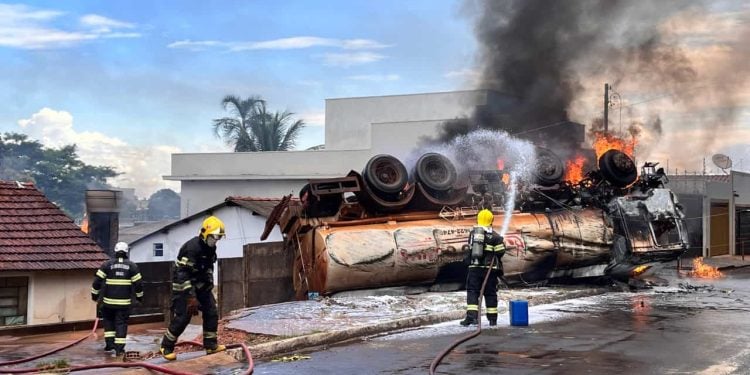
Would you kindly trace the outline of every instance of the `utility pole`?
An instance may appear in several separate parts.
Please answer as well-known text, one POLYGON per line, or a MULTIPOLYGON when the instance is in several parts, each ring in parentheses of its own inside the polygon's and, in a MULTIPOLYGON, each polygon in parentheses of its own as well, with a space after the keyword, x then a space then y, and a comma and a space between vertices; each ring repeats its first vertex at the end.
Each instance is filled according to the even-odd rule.
POLYGON ((608 83, 605 83, 604 100, 604 118, 603 122, 604 128, 604 132, 607 133, 608 131, 608 119, 609 97, 609 89, 610 87, 608 83))

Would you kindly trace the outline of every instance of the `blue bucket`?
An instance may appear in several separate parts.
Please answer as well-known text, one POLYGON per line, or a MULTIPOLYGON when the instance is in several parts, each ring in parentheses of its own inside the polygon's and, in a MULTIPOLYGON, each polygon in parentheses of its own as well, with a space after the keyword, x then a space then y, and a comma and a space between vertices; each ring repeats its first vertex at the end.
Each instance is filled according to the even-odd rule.
POLYGON ((528 301, 524 300, 509 300, 509 310, 510 326, 528 326, 528 301))

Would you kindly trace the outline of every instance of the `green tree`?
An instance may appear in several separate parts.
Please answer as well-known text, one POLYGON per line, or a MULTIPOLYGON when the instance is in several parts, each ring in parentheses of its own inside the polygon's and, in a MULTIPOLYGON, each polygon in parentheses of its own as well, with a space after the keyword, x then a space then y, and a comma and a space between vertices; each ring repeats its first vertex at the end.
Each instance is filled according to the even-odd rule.
POLYGON ((178 219, 180 215, 180 197, 177 193, 170 189, 161 189, 150 196, 148 201, 147 216, 148 220, 178 219))
POLYGON ((79 218, 83 217, 85 194, 85 189, 109 188, 105 179, 118 175, 113 168, 87 165, 78 159, 75 145, 68 145, 57 148, 47 148, 37 141, 31 140, 25 134, 11 133, 0 134, 0 179, 9 180, 28 180, 33 182, 48 198, 72 217, 79 218))
POLYGON ((234 146, 234 152, 255 151, 287 151, 294 148, 296 140, 305 124, 302 120, 292 119, 293 113, 286 111, 272 113, 268 111, 265 101, 259 97, 254 96, 244 99, 236 96, 228 95, 222 101, 223 108, 230 112, 233 116, 213 120, 213 129, 216 136, 223 139, 229 145, 234 146))

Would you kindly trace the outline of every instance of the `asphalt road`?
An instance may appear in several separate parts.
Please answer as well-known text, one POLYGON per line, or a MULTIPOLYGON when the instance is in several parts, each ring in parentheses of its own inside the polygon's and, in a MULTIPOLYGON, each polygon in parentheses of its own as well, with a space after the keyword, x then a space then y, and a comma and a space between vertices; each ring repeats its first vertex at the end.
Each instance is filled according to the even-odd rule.
MULTIPOLYGON (((750 334, 750 267, 725 273, 725 278, 715 280, 669 276, 669 286, 634 292, 616 292, 530 308, 530 327, 511 327, 506 323, 483 331, 480 336, 460 345, 448 355, 437 369, 438 374, 709 374, 750 374, 750 348, 747 344, 750 334)), ((257 362, 254 374, 427 374, 434 358, 454 341, 473 330, 459 326, 456 321, 361 340, 305 353, 310 359, 287 362, 257 362)), ((507 316, 500 318, 507 322, 507 316)))

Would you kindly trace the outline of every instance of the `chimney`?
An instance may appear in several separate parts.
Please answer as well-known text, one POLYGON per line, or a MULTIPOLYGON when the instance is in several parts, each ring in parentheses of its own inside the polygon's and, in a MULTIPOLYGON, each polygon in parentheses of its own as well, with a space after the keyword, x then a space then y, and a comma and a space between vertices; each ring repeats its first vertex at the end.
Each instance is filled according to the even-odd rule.
POLYGON ((113 190, 87 190, 85 196, 86 206, 86 210, 89 222, 88 224, 89 228, 88 234, 110 257, 114 256, 114 245, 118 242, 119 219, 120 206, 123 199, 121 191, 113 190))

